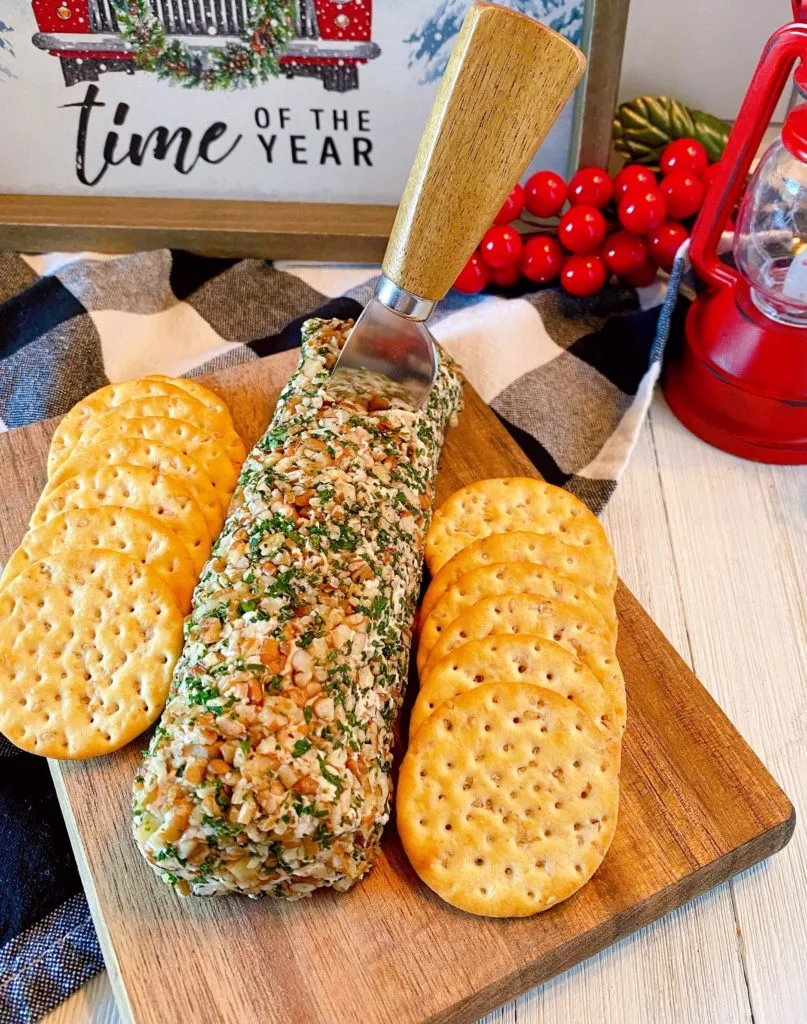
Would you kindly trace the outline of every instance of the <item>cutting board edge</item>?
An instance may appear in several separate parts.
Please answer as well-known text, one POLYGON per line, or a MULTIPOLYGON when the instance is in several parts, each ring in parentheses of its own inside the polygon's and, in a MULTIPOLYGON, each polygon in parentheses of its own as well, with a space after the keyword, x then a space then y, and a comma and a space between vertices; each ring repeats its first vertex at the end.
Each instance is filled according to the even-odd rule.
POLYGON ((123 979, 111 934, 107 926, 99 903, 94 879, 69 797, 65 788, 60 761, 49 759, 48 764, 74 856, 92 920, 119 1015, 123 1024, 136 1024, 136 1020, 123 979))
MULTIPOLYGON (((782 850, 790 841, 795 831, 796 817, 795 807, 771 775, 771 780, 784 798, 788 814, 777 823, 754 836, 740 846, 673 883, 544 956, 501 978, 444 1011, 424 1020, 423 1024, 473 1024, 486 1014, 535 987, 541 985, 614 944, 630 936, 782 850)), ((121 974, 113 941, 97 898, 94 881, 69 800, 64 789, 60 761, 48 761, 104 960, 118 1011, 124 1024, 137 1024, 121 974)))
POLYGON ((513 999, 563 973, 616 943, 625 939, 779 852, 789 843, 795 830, 796 810, 782 790, 791 813, 777 824, 766 829, 740 846, 673 883, 544 956, 500 979, 447 1010, 428 1018, 423 1024, 473 1024, 487 1014, 513 999))
MULTIPOLYGON (((795 812, 786 795, 747 742, 732 724, 732 732, 741 744, 744 762, 752 761, 748 767, 762 782, 769 796, 778 796, 768 804, 767 825, 762 825, 759 810, 747 807, 760 831, 745 842, 635 904, 617 912, 606 921, 585 932, 578 933, 543 957, 521 965, 446 1009, 438 1009, 424 1021, 454 1023, 474 1020, 491 1009, 552 978, 617 941, 654 922, 673 910, 782 849, 792 836, 795 825, 795 812)), ((136 1019, 123 980, 112 936, 106 927, 94 881, 89 871, 89 859, 77 825, 78 820, 67 794, 67 787, 61 764, 52 762, 51 770, 89 904, 109 970, 114 994, 124 1021, 130 1024, 136 1019)), ((505 436, 498 441, 508 462, 507 471, 527 475, 538 475, 511 437, 505 436)), ((485 404, 469 388, 465 398, 469 409, 485 404)), ((13 442, 25 443, 28 427, 12 430, 13 442)), ((730 719, 710 694, 711 704, 730 725, 730 719)), ((694 679, 694 674, 680 654, 666 642, 694 679)), ((647 614, 632 593, 625 587, 631 601, 647 614)), ((236 377, 237 370, 223 371, 222 377, 236 377)), ((45 423, 45 433, 55 423, 58 417, 45 423)), ((506 475, 498 462, 494 475, 506 475)), ((491 422, 491 432, 504 434, 503 427, 498 432, 491 422)), ((706 688, 698 681, 698 686, 708 695, 706 688)))

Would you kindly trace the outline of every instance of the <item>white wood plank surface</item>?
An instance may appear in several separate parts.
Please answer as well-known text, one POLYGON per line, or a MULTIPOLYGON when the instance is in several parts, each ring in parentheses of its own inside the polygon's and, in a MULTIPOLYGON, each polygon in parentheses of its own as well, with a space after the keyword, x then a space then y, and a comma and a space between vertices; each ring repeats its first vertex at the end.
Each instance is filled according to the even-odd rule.
MULTIPOLYGON (((657 398, 630 465, 603 518, 617 555, 621 575, 787 791, 799 812, 807 799, 807 469, 763 466, 735 459, 698 441, 675 420, 661 398, 657 398)), ((489 1024, 733 1024, 804 1024, 807 1018, 807 839, 799 826, 789 847, 776 857, 489 1016, 489 1024)), ((118 1019, 104 973, 47 1017, 48 1024, 116 1024, 118 1019)))
MULTIPOLYGON (((720 453, 687 435, 660 399, 654 406, 650 424, 660 469, 694 671, 785 789, 799 814, 807 799, 807 470, 803 467, 764 467, 720 453)), ((807 836, 798 825, 793 840, 782 853, 730 883, 750 1001, 755 1024, 802 1024, 807 1018, 807 836)))
POLYGON ((119 1024, 120 1020, 106 972, 103 971, 87 983, 84 987, 63 1003, 44 1019, 45 1024, 119 1024))

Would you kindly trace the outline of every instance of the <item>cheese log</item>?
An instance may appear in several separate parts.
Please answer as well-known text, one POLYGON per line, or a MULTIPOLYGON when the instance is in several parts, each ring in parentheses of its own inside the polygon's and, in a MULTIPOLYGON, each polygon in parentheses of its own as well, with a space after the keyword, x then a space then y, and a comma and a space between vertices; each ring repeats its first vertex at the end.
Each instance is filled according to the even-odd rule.
POLYGON ((413 412, 379 398, 364 409, 358 399, 332 398, 324 388, 350 323, 313 320, 304 325, 300 365, 282 395, 269 429, 246 459, 228 518, 194 594, 194 604, 164 714, 144 758, 134 786, 134 836, 141 851, 162 878, 184 893, 211 895, 234 891, 296 899, 324 886, 347 891, 370 867, 389 813, 393 727, 402 700, 437 462, 446 428, 461 403, 461 380, 445 355, 425 410, 413 412))

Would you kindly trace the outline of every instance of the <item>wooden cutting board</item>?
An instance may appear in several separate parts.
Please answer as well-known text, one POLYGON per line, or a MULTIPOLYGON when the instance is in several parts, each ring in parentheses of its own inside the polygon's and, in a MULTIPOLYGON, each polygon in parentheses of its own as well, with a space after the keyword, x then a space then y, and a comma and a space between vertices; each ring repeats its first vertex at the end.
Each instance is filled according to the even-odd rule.
MULTIPOLYGON (((475 918, 448 907, 419 882, 402 851, 392 822, 385 831, 380 858, 368 878, 347 895, 322 894, 294 905, 240 897, 182 900, 157 879, 141 859, 130 836, 130 790, 143 743, 137 742, 116 755, 78 764, 52 762, 51 767, 122 1018, 140 1024, 228 1024, 232 1022, 295 1024, 469 1021, 564 970, 782 848, 792 835, 796 817, 789 800, 628 590, 620 584, 616 597, 620 628, 618 650, 627 685, 629 716, 623 751, 619 826, 610 852, 592 881, 570 900, 535 918, 504 921, 475 918)), ((437 488, 440 501, 456 488, 481 477, 537 473, 477 394, 466 388, 466 407, 444 450, 437 488)), ((4 560, 19 541, 44 480, 45 457, 55 420, 0 434, 4 485, 0 505, 0 558, 4 560)), ((228 400, 238 427, 249 444, 262 432, 279 391, 293 368, 296 353, 290 352, 215 375, 208 382, 228 400)))

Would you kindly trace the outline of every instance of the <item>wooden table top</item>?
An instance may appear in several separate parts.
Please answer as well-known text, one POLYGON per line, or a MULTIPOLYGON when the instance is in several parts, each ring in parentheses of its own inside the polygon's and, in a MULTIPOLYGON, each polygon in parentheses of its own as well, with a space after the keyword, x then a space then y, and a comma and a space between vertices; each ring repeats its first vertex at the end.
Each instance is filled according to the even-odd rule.
MULTIPOLYGON (((807 469, 795 467, 769 467, 740 460, 708 447, 686 431, 657 396, 629 466, 602 519, 616 551, 621 576, 788 793, 798 812, 807 804, 807 469)), ((807 1018, 807 976, 803 962, 807 939, 807 835, 801 827, 782 853, 494 1013, 489 1024, 701 1024, 802 1024, 807 1018)), ((117 1024, 118 1018, 105 973, 100 975, 45 1019, 50 1024, 117 1024)))

